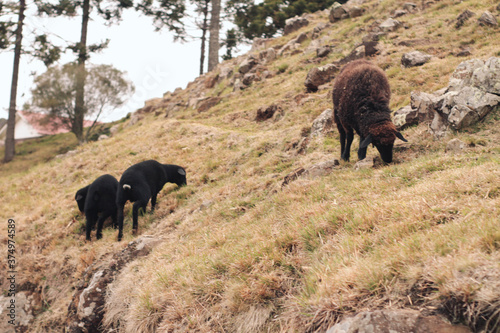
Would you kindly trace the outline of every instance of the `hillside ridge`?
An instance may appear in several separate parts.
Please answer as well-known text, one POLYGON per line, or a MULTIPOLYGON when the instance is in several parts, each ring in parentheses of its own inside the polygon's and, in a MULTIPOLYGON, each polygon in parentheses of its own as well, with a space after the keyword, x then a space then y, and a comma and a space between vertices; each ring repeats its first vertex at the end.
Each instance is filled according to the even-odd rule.
MULTIPOLYGON (((428 1, 411 5, 394 1, 350 1, 336 17, 328 11, 304 15, 298 29, 282 37, 255 41, 251 52, 220 64, 216 69, 197 78, 186 87, 145 102, 145 106, 112 128, 110 138, 78 146, 75 152, 46 161, 23 171, 1 174, 2 220, 15 220, 17 330, 25 332, 324 332, 335 333, 349 325, 351 330, 368 325, 396 325, 402 309, 415 325, 430 325, 460 332, 498 332, 500 328, 500 226, 498 222, 500 202, 500 115, 495 105, 475 122, 457 128, 449 125, 439 138, 429 130, 434 112, 451 101, 434 92, 446 89, 461 63, 497 60, 500 27, 480 24, 478 20, 487 10, 496 19, 500 11, 495 1, 428 1), (395 144, 393 164, 383 165, 375 148, 368 148, 368 166, 340 160, 339 136, 331 120, 331 90, 333 81, 343 63, 356 58, 367 58, 385 71, 392 88, 391 107, 402 121, 401 130, 409 142, 395 144), (140 218, 138 236, 131 233, 131 213, 125 216, 124 240, 118 243, 116 229, 104 228, 102 240, 85 242, 84 219, 73 200, 75 192, 106 172, 118 178, 129 165, 148 159, 180 165, 186 169, 188 185, 180 188, 168 183, 159 195, 157 209, 140 218), (425 52, 425 63, 403 67, 402 56, 413 51, 425 52), (467 8, 476 14, 459 22, 459 17, 467 8), (455 139, 459 148, 446 148, 455 139)), ((7 282, 2 278, 2 315, 9 301, 7 282)), ((3 252, 7 253, 8 235, 0 235, 3 252)), ((7 332, 14 329, 3 321, 0 330, 7 332)), ((2 271, 7 272, 7 262, 2 262, 2 271)))

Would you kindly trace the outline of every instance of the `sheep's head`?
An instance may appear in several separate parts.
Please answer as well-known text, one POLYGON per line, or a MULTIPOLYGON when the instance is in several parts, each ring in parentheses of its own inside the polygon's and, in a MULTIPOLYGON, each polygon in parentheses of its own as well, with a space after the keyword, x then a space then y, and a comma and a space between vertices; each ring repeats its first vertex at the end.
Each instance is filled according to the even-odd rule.
POLYGON ((371 143, 377 148, 383 161, 387 163, 391 163, 393 158, 393 149, 394 141, 398 138, 407 143, 407 141, 400 132, 398 132, 392 122, 386 122, 369 127, 369 134, 360 144, 360 149, 364 149, 371 143))

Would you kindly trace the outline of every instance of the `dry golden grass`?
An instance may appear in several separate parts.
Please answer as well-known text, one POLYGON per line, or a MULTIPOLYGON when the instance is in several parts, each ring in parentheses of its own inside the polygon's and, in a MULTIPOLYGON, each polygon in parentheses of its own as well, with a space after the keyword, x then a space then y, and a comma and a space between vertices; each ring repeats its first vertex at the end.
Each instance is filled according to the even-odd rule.
MULTIPOLYGON (((162 238, 163 242, 148 256, 126 266, 107 291, 105 325, 120 332, 189 331, 205 332, 322 331, 348 313, 377 308, 416 308, 428 313, 444 313, 450 319, 477 328, 498 329, 500 294, 500 182, 500 140, 498 111, 467 131, 452 134, 470 145, 459 155, 444 154, 445 141, 435 141, 422 125, 403 131, 410 143, 397 145, 394 164, 354 172, 352 163, 341 163, 341 167, 328 176, 313 179, 301 178, 281 189, 283 177, 298 167, 306 167, 339 156, 337 133, 312 142, 302 156, 290 148, 323 110, 332 106, 327 90, 305 96, 303 82, 309 69, 317 65, 306 62, 314 56, 301 53, 270 63, 271 70, 287 64, 285 72, 237 93, 215 86, 223 101, 206 113, 187 109, 168 117, 150 115, 110 139, 80 146, 76 155, 36 165, 25 171, 0 174, 2 205, 0 219, 15 218, 20 265, 18 279, 21 289, 34 285, 42 290, 43 303, 30 332, 61 331, 73 288, 88 266, 120 250, 132 239, 130 213, 125 219, 124 242, 116 242, 116 230, 105 229, 102 241, 84 242, 83 221, 74 201, 74 192, 106 172, 118 177, 129 165, 147 159, 182 165, 187 169, 188 187, 167 186, 159 195, 157 210, 139 219, 139 233, 162 238), (258 107, 275 103, 285 106, 283 117, 258 123, 253 120, 258 107)), ((446 86, 450 74, 463 59, 448 54, 466 43, 472 45, 474 58, 498 57, 499 28, 478 27, 473 19, 460 30, 448 32, 458 14, 468 7, 479 13, 494 6, 494 1, 440 1, 421 12, 401 18, 410 28, 401 29, 382 40, 383 53, 372 60, 387 71, 393 91, 392 108, 407 104, 412 90, 432 92, 446 86), (414 48, 398 46, 397 41, 427 38, 428 42, 414 47, 436 56, 423 67, 400 68, 400 55, 414 48)), ((370 1, 371 10, 362 17, 338 23, 321 33, 347 54, 362 37, 361 28, 399 8, 399 1, 370 1)), ((320 13, 304 31, 310 31, 327 17, 320 13)), ((177 96, 186 102, 191 95, 188 88, 177 96)), ((341 55, 334 52, 322 64, 338 60, 341 55)), ((289 36, 272 41, 277 45, 287 43, 289 36)), ((0 235, 3 252, 7 233, 0 235)))

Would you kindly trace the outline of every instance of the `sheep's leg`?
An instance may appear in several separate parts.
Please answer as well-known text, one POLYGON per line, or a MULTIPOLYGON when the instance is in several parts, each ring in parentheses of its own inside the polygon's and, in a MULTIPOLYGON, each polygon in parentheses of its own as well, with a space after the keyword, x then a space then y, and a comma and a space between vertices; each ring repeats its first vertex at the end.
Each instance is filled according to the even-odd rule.
POLYGON ((113 229, 117 229, 118 228, 117 217, 117 211, 115 210, 111 213, 112 223, 113 229))
POLYGON ((345 147, 346 133, 343 127, 340 123, 336 116, 335 120, 340 137, 341 153, 341 158, 343 158, 345 149, 345 147))
POLYGON ((86 240, 89 241, 91 240, 91 231, 94 225, 97 218, 97 214, 96 214, 88 212, 86 214, 86 240))
POLYGON ((155 194, 153 194, 151 198, 151 212, 154 212, 156 204, 157 198, 157 193, 155 194))
MULTIPOLYGON (((359 160, 363 160, 366 157, 367 147, 363 147, 365 148, 359 148, 358 151, 358 158, 359 160)), ((360 135, 360 146, 365 139, 365 137, 361 137, 360 135)))
POLYGON ((138 229, 138 220, 139 210, 141 210, 141 215, 143 215, 146 209, 146 205, 147 207, 148 200, 138 200, 140 201, 136 201, 133 205, 133 233, 136 234, 138 229))
POLYGON ((341 157, 346 161, 349 161, 350 157, 350 153, 351 145, 353 140, 354 134, 352 130, 351 131, 347 131, 346 136, 345 150, 344 151, 341 157))
POLYGON ((117 213, 117 218, 118 224, 117 222, 118 228, 118 241, 121 241, 123 236, 123 225, 124 217, 123 213, 124 209, 124 203, 123 205, 119 205, 117 213))
POLYGON ((112 214, 109 212, 105 212, 101 214, 97 221, 97 228, 96 237, 98 240, 102 238, 102 232, 104 221, 112 214))

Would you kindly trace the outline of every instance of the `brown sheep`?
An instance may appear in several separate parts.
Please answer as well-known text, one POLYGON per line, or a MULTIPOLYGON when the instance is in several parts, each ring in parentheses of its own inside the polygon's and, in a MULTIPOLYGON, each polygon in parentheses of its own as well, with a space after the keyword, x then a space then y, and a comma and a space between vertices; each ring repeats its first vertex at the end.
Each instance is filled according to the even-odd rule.
POLYGON ((349 63, 342 68, 334 84, 333 91, 334 117, 340 135, 341 153, 341 158, 348 162, 350 157, 350 149, 355 131, 360 137, 360 144, 357 157, 361 160, 365 158, 368 145, 372 143, 378 150, 383 161, 387 163, 392 162, 392 155, 393 145, 396 138, 408 142, 396 129, 390 118, 391 111, 389 107, 390 95, 391 95, 389 83, 385 74, 379 67, 366 60, 357 60, 349 63))

